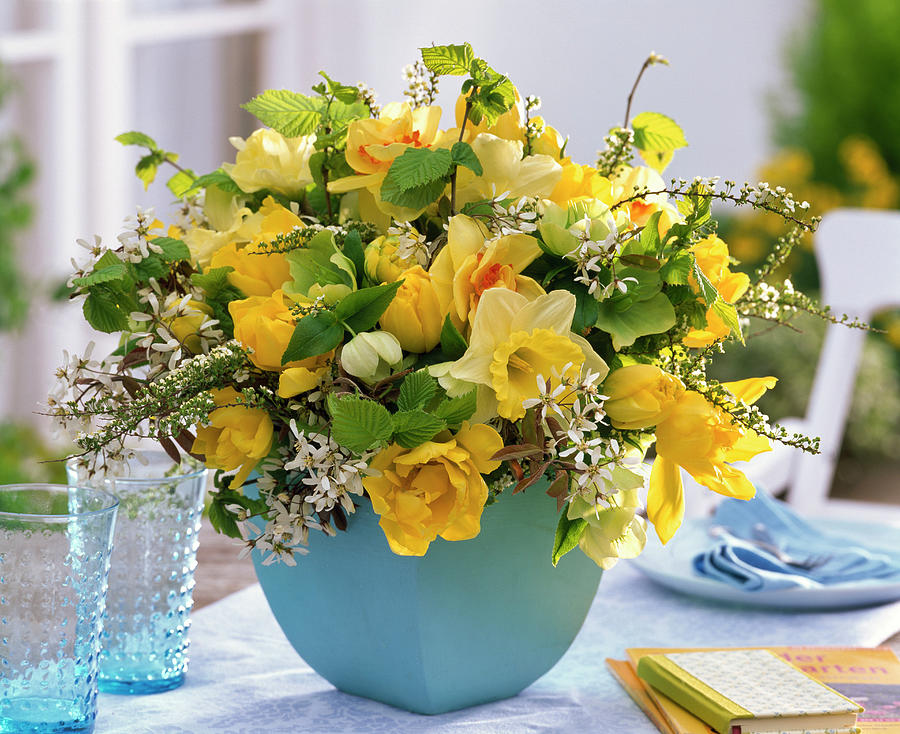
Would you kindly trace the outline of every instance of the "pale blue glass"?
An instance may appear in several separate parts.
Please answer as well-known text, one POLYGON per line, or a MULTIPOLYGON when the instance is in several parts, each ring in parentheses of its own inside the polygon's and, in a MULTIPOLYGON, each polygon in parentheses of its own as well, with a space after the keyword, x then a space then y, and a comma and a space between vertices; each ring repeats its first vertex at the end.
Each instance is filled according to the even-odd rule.
MULTIPOLYGON (((112 693, 136 694, 157 693, 182 685, 188 666, 189 632, 197 549, 207 472, 199 463, 175 465, 165 452, 149 450, 130 461, 120 476, 92 480, 95 486, 102 486, 119 499, 120 505, 109 579, 109 588, 102 640, 100 691, 112 693)), ((80 484, 77 467, 72 461, 67 466, 70 484, 80 484)))
POLYGON ((93 731, 96 714, 101 630, 117 502, 111 494, 93 489, 55 485, 22 484, 0 486, 0 734, 44 734, 93 731))

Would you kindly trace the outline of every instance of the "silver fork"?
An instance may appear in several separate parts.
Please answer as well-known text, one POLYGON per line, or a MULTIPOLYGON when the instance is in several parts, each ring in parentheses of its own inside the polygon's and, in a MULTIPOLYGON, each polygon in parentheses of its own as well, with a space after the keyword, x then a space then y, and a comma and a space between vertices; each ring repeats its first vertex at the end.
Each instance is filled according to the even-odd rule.
MULTIPOLYGON (((783 550, 773 543, 754 537, 756 538, 739 538, 741 540, 757 547, 773 556, 786 565, 802 570, 809 571, 823 565, 832 559, 832 555, 815 554, 805 557, 800 557, 792 555, 783 550)), ((726 527, 719 525, 712 525, 707 532, 713 537, 722 537, 727 534, 733 537, 738 537, 726 527)), ((754 526, 754 536, 762 534, 754 526)), ((770 539, 764 525, 762 527, 770 539)))

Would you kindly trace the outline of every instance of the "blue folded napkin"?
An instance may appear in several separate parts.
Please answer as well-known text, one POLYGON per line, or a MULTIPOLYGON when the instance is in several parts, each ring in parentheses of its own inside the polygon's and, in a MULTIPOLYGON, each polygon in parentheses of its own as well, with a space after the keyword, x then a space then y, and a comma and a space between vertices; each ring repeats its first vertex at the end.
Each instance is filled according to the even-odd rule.
POLYGON ((800 517, 785 504, 759 490, 752 500, 746 501, 727 498, 720 503, 710 526, 716 526, 716 537, 711 539, 711 547, 693 558, 695 573, 750 591, 765 591, 799 587, 811 588, 870 579, 900 579, 900 536, 896 549, 874 549, 866 546, 855 538, 835 535, 824 531, 800 517), (777 556, 753 543, 760 538, 754 528, 761 525, 765 528, 765 540, 793 558, 828 557, 826 562, 807 570, 784 563, 777 556))

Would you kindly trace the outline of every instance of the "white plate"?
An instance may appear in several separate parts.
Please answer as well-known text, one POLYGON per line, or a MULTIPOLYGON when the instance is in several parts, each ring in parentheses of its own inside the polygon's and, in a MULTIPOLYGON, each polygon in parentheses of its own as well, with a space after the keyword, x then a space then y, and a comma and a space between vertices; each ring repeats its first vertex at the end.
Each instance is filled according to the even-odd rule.
MULTIPOLYGON (((858 581, 813 588, 795 588, 755 592, 743 590, 721 582, 699 576, 693 571, 692 558, 709 547, 710 540, 707 529, 712 520, 705 518, 694 518, 686 521, 667 545, 663 546, 653 533, 649 539, 645 551, 631 563, 652 580, 672 590, 704 598, 753 606, 788 609, 836 609, 878 604, 900 599, 900 578, 858 581)), ((900 554, 900 528, 857 522, 817 519, 824 530, 850 537, 864 538, 866 545, 873 548, 893 549, 895 554, 900 554)))

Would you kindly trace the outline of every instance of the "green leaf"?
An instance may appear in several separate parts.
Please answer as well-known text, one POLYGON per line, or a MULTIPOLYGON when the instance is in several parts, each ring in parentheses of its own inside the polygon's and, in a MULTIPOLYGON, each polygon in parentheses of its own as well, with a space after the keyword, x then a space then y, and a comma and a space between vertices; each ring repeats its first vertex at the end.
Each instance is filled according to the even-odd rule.
MULTIPOLYGON (((370 117, 370 111, 368 107, 365 103, 358 101, 349 103, 345 100, 338 99, 333 101, 329 109, 329 117, 334 127, 339 128, 345 128, 347 123, 353 120, 370 117)), ((351 88, 356 92, 356 88, 351 88)))
POLYGON ((196 178, 191 172, 187 170, 178 171, 168 180, 166 185, 176 198, 180 199, 186 196, 188 192, 193 189, 196 178))
POLYGON ((402 191, 417 188, 436 181, 446 179, 451 172, 452 160, 451 151, 446 149, 416 148, 410 147, 394 160, 389 169, 384 182, 402 191))
POLYGON ((403 281, 401 280, 390 283, 365 288, 352 292, 343 298, 337 305, 334 314, 350 329, 356 334, 373 328, 392 300, 403 281))
POLYGON ((267 90, 241 106, 264 124, 287 137, 295 137, 310 134, 315 131, 322 117, 323 109, 322 100, 287 90, 267 90))
POLYGON ((399 206, 417 210, 424 209, 441 197, 447 185, 446 181, 440 179, 419 187, 402 190, 392 184, 386 177, 380 191, 381 198, 385 201, 399 206))
POLYGON ((449 45, 420 48, 423 62, 427 68, 439 75, 455 75, 459 76, 466 75, 474 58, 474 52, 469 42, 459 45, 449 45))
POLYGON ((297 323, 294 332, 282 357, 282 365, 326 353, 338 346, 344 334, 344 328, 338 321, 334 313, 328 310, 303 316, 297 323))
POLYGON ((414 448, 431 439, 438 433, 446 428, 444 421, 437 417, 420 410, 400 411, 393 415, 393 440, 401 446, 408 449, 414 448))
POLYGON ((290 271, 293 281, 285 290, 306 295, 313 284, 317 283, 321 285, 343 284, 351 288, 356 288, 356 281, 352 274, 355 268, 349 258, 339 251, 335 243, 334 233, 329 230, 323 230, 310 239, 305 246, 290 251, 285 256, 289 264, 290 271), (334 261, 337 255, 338 262, 334 261))
POLYGON ((239 194, 244 193, 228 174, 221 168, 208 174, 201 176, 194 181, 191 187, 185 194, 189 194, 193 191, 211 186, 215 186, 225 192, 239 194))
POLYGON ((149 256, 138 262, 132 264, 133 270, 139 280, 146 281, 151 278, 160 279, 164 278, 169 273, 169 269, 163 259, 158 255, 152 252, 149 256))
POLYGON ((189 248, 182 240, 168 237, 156 237, 151 244, 161 247, 163 259, 170 262, 185 260, 190 260, 191 256, 189 248))
POLYGON ((227 489, 221 489, 210 494, 210 501, 208 515, 210 522, 217 531, 231 537, 239 538, 241 535, 234 515, 225 508, 229 505, 237 505, 254 514, 264 511, 266 507, 264 500, 257 498, 251 498, 239 491, 227 489))
POLYGON ((191 275, 191 282, 198 287, 204 290, 209 298, 214 298, 218 297, 221 291, 230 285, 228 277, 228 273, 235 269, 230 266, 222 266, 224 267, 213 268, 202 273, 195 273, 191 275))
POLYGON ((137 176, 144 184, 144 189, 147 190, 149 186, 155 179, 159 165, 163 162, 163 156, 157 152, 152 152, 142 157, 136 165, 135 170, 137 176))
POLYGON ((744 340, 737 312, 735 306, 726 302, 723 298, 719 297, 717 301, 713 304, 712 309, 722 320, 724 324, 730 328, 731 332, 736 334, 739 339, 743 344, 744 340))
POLYGON ((451 163, 464 166, 471 170, 478 176, 483 175, 483 168, 477 156, 469 143, 460 141, 454 144, 451 149, 451 163))
POLYGON ((391 438, 394 428, 390 413, 384 406, 371 400, 354 396, 335 398, 331 396, 327 402, 332 418, 332 435, 338 443, 357 453, 361 453, 391 438))
POLYGON ((675 121, 668 117, 659 113, 645 112, 636 116, 632 121, 632 128, 634 132, 634 146, 642 151, 671 151, 688 145, 683 132, 675 121))
MULTIPOLYGON (((659 233, 659 221, 663 211, 658 211, 653 213, 647 221, 639 237, 638 242, 640 246, 640 254, 649 255, 653 255, 659 257, 662 253, 662 245, 659 233)), ((625 252, 629 252, 628 246, 634 242, 634 238, 626 245, 625 252)))
POLYGON ((462 357, 468 348, 468 344, 462 334, 454 324, 448 314, 445 318, 440 337, 441 350, 448 360, 456 360, 462 357))
POLYGON ((153 150, 157 150, 157 144, 154 139, 143 133, 136 131, 129 131, 116 136, 115 140, 126 146, 133 145, 145 147, 153 150))
POLYGON ((699 286, 700 291, 700 295, 708 307, 712 307, 719 297, 718 291, 703 271, 695 261, 693 267, 693 275, 699 286))
POLYGON ((446 422, 447 426, 457 426, 464 421, 472 417, 477 407, 477 390, 473 390, 461 396, 444 400, 434 411, 434 415, 446 422))
POLYGON ((353 264, 356 271, 356 276, 357 282, 362 282, 365 272, 364 268, 365 260, 364 248, 363 248, 359 231, 355 229, 351 229, 345 237, 341 248, 343 252, 350 260, 353 264))
POLYGON ((688 250, 680 250, 671 255, 665 263, 661 267, 659 272, 664 282, 671 285, 687 285, 689 282, 689 276, 693 269, 694 265, 694 257, 688 250))
POLYGON ((108 282, 122 280, 126 274, 127 270, 125 264, 120 261, 109 266, 98 269, 95 268, 90 274, 73 280, 73 284, 80 287, 87 287, 98 284, 108 282))
POLYGON ((329 92, 337 99, 345 103, 350 104, 355 103, 358 99, 359 95, 359 91, 356 87, 342 84, 331 79, 324 71, 320 71, 319 75, 323 77, 327 82, 329 92))
POLYGON ((577 518, 573 520, 569 520, 567 516, 566 508, 564 508, 560 516, 555 535, 552 556, 552 562, 555 567, 563 556, 575 548, 588 526, 587 521, 582 518, 577 518))
POLYGON ((662 151, 655 151, 643 150, 639 153, 647 165, 655 170, 659 173, 662 173, 672 160, 674 156, 674 150, 662 151))
POLYGON ((585 285, 568 280, 564 280, 556 283, 554 287, 559 287, 574 294, 576 298, 576 307, 571 326, 571 332, 584 336, 588 330, 595 325, 600 309, 600 304, 588 290, 585 285))
POLYGON ((663 333, 674 326, 676 321, 674 309, 664 293, 659 293, 648 300, 627 302, 608 299, 599 304, 599 313, 596 323, 597 327, 611 335, 614 349, 618 351, 625 346, 630 346, 640 336, 663 333))
POLYGON ((406 376, 400 388, 397 406, 399 411, 412 411, 424 408, 437 392, 438 384, 436 379, 429 374, 427 370, 419 370, 406 376))
POLYGON ((125 330, 129 327, 129 314, 132 309, 128 298, 123 294, 104 285, 100 285, 91 289, 83 305, 83 313, 87 321, 94 329, 106 333, 112 333, 125 330))

